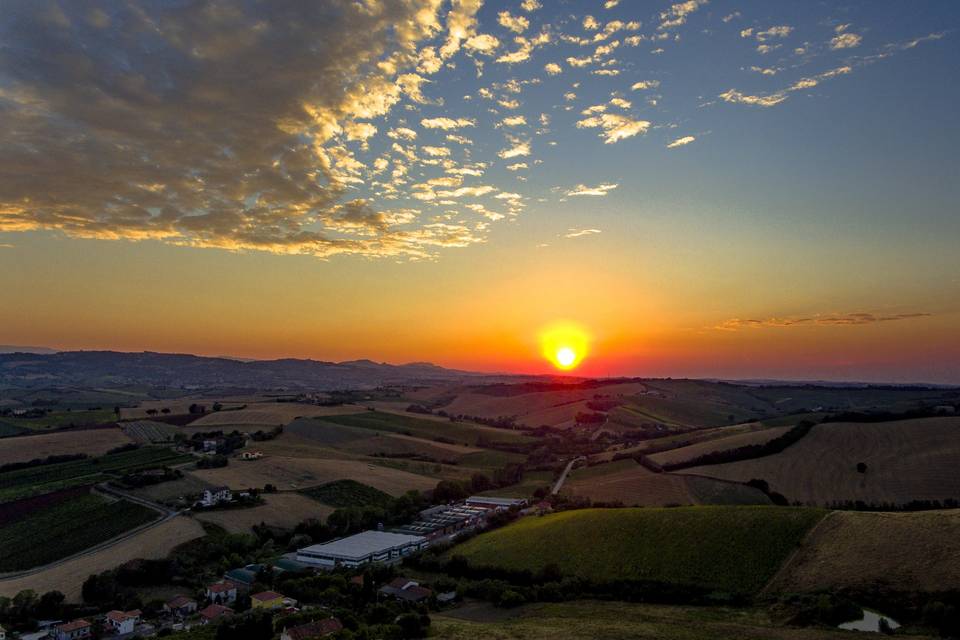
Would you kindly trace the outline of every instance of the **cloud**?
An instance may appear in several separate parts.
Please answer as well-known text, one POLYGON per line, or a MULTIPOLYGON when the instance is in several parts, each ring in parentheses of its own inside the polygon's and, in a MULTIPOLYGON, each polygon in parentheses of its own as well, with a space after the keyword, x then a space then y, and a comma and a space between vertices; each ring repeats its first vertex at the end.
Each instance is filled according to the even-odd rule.
MULTIPOLYGON (((781 25, 779 26, 774 26, 762 31, 757 31, 754 35, 757 41, 762 42, 775 38, 784 38, 790 35, 794 29, 793 27, 785 25, 781 25)), ((742 37, 746 31, 752 31, 747 29, 745 32, 741 32, 742 37)))
POLYGON ((605 196, 610 191, 616 189, 619 185, 615 183, 605 183, 591 187, 583 184, 579 184, 574 188, 566 192, 566 196, 605 196))
POLYGON ((498 38, 489 34, 481 34, 472 36, 465 41, 464 47, 471 51, 487 55, 492 55, 499 46, 500 42, 498 38))
POLYGON ((714 329, 726 331, 737 331, 743 328, 753 328, 807 326, 857 326, 930 317, 930 313, 919 312, 892 314, 878 314, 862 312, 857 313, 817 315, 806 317, 770 317, 762 319, 749 319, 733 318, 716 325, 714 329))
POLYGON ((421 120, 421 124, 424 128, 435 129, 449 130, 468 127, 474 127, 477 123, 471 119, 463 118, 435 117, 437 118, 426 118, 421 120))
MULTIPOLYGON (((136 0, 113 4, 110 13, 89 21, 86 4, 62 3, 60 25, 49 23, 48 4, 13 0, 6 10, 0 60, 0 139, 19 142, 0 149, 0 231, 57 230, 74 237, 159 241, 186 246, 329 256, 346 253, 374 256, 430 257, 438 247, 461 246, 483 240, 474 230, 454 223, 421 223, 417 209, 379 209, 375 200, 350 193, 368 177, 393 165, 398 180, 415 160, 415 150, 397 145, 404 154, 364 162, 357 155, 381 126, 379 120, 400 104, 425 102, 426 75, 435 72, 473 33, 479 0, 454 0, 443 24, 439 1, 428 0, 382 3, 335 0, 306 3, 158 3, 136 0), (439 53, 417 52, 437 37, 445 39, 439 53)), ((399 141, 409 137, 399 126, 392 131, 399 141)))
POLYGON ((537 0, 524 0, 521 4, 522 9, 527 12, 531 12, 536 10, 542 7, 541 1, 537 0))
POLYGON ((558 75, 562 73, 562 68, 559 64, 553 63, 547 63, 544 68, 548 74, 553 76, 558 75))
POLYGON ((515 116, 509 116, 504 118, 500 121, 499 126, 513 127, 526 125, 527 123, 525 116, 521 115, 515 116))
POLYGON ((741 13, 739 11, 735 11, 721 18, 724 23, 728 23, 735 19, 741 17, 741 13))
POLYGON ((693 136, 683 136, 685 137, 677 138, 665 146, 669 149, 676 148, 682 146, 688 145, 697 139, 693 136))
POLYGON ((518 34, 523 33, 529 26, 529 21, 526 17, 513 15, 507 10, 499 11, 498 18, 498 23, 502 26, 518 34))
POLYGON ((615 7, 619 4, 621 0, 606 0, 604 4, 604 8, 609 10, 615 7))
POLYGON ((577 128, 601 128, 601 136, 607 144, 612 144, 624 139, 645 133, 649 129, 651 122, 644 120, 638 120, 626 115, 603 113, 603 114, 584 119, 577 122, 577 128))
POLYGON ((687 0, 687 1, 674 4, 666 11, 662 12, 660 16, 661 23, 658 28, 662 30, 679 26, 686 23, 688 16, 704 5, 708 3, 708 0, 687 0))
POLYGON ((631 86, 631 90, 645 90, 653 88, 656 88, 660 86, 660 81, 656 80, 648 80, 646 81, 639 81, 635 83, 631 86))
POLYGON ((582 21, 582 25, 585 30, 599 30, 600 26, 599 22, 591 15, 586 15, 582 21))
POLYGON ((569 239, 587 236, 601 233, 601 230, 593 228, 583 229, 570 228, 567 233, 564 234, 564 237, 569 239))
POLYGON ((507 169, 511 171, 516 171, 528 169, 528 164, 524 162, 520 162, 512 164, 506 166, 507 169))
POLYGON ((801 79, 784 89, 776 92, 764 95, 750 95, 731 89, 718 96, 726 102, 765 107, 773 107, 789 98, 789 93, 815 87, 823 80, 851 73, 853 68, 849 66, 844 66, 829 70, 815 76, 801 79))
POLYGON ((531 153, 530 142, 517 139, 510 139, 512 146, 504 149, 498 152, 498 156, 503 159, 509 159, 522 156, 529 156, 531 153))
POLYGON ((862 36, 852 33, 842 33, 831 39, 830 44, 830 48, 834 50, 852 48, 859 46, 862 40, 862 36))

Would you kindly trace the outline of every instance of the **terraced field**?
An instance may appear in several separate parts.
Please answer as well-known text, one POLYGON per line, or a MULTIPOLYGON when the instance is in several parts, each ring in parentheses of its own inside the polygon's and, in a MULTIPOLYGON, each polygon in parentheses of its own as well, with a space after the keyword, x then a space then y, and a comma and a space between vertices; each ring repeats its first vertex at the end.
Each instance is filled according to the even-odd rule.
POLYGON ((539 517, 528 517, 506 527, 482 534, 452 549, 448 554, 465 556, 474 565, 536 571, 555 563, 564 574, 602 582, 621 580, 649 580, 682 585, 693 585, 735 593, 756 593, 772 577, 810 529, 827 514, 825 510, 802 508, 753 507, 683 507, 668 509, 594 509, 570 511, 539 517))
POLYGON ((765 479, 772 489, 781 493, 791 500, 809 504, 828 505, 834 501, 860 500, 870 503, 904 503, 913 500, 941 500, 960 497, 960 418, 950 417, 875 423, 826 423, 815 426, 805 437, 779 454, 751 460, 690 468, 686 472, 743 482, 755 478, 765 479), (857 466, 861 461, 867 465, 866 473, 858 473, 857 466))

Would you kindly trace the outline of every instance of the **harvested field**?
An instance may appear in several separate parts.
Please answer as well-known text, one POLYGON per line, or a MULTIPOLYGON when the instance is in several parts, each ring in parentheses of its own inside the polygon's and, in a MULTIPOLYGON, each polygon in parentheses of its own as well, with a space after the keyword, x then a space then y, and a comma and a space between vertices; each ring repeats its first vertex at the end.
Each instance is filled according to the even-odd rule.
POLYGON ((262 403, 248 404, 244 409, 214 412, 208 414, 190 424, 190 429, 199 428, 206 430, 231 426, 279 426, 286 425, 297 418, 306 417, 331 416, 360 412, 360 407, 349 405, 326 407, 314 405, 296 403, 264 402, 262 403))
POLYGON ((178 545, 204 535, 203 529, 197 521, 182 517, 177 517, 144 531, 104 549, 72 559, 52 567, 25 576, 0 580, 0 596, 12 597, 23 589, 32 589, 39 593, 55 590, 62 591, 70 602, 80 602, 82 582, 91 575, 114 568, 132 559, 145 558, 152 559, 165 557, 178 545))
POLYGON ((815 426, 805 437, 779 454, 751 460, 690 468, 684 472, 744 482, 756 477, 766 480, 772 490, 782 493, 790 500, 811 504, 827 505, 837 501, 856 501, 903 504, 912 500, 941 500, 960 497, 960 418, 926 418, 922 419, 877 423, 826 423, 815 426), (856 467, 861 461, 867 465, 866 473, 858 473, 856 467))
POLYGON ((54 455, 63 455, 84 453, 91 456, 100 456, 112 449, 133 442, 118 428, 105 428, 51 433, 5 438, 0 445, 0 465, 15 462, 22 462, 54 455))
POLYGON ((303 520, 313 517, 322 521, 335 509, 296 493, 263 494, 266 504, 247 509, 234 509, 196 513, 195 517, 199 520, 216 524, 233 533, 249 533, 252 527, 261 523, 277 527, 292 529, 303 520))
POLYGON ((172 442, 177 433, 181 433, 181 429, 173 425, 147 420, 138 420, 122 423, 121 426, 125 434, 132 439, 140 443, 153 443, 172 442))
POLYGON ((698 443, 679 448, 650 455, 651 459, 661 465, 687 461, 709 453, 730 450, 749 445, 764 444, 790 430, 791 427, 784 426, 741 433, 698 443))
POLYGON ((369 485, 398 497, 408 490, 431 490, 436 484, 436 479, 358 461, 314 458, 298 458, 274 456, 268 456, 260 460, 246 462, 232 461, 228 467, 192 471, 188 474, 205 482, 234 488, 261 487, 269 483, 280 489, 301 489, 341 479, 352 479, 369 485))
POLYGON ((175 502, 181 497, 200 493, 211 485, 185 474, 183 478, 146 486, 135 489, 129 492, 135 495, 152 501, 162 503, 175 502))
MULTIPOLYGON (((147 400, 140 403, 138 407, 121 408, 120 419, 147 419, 152 416, 147 411, 156 411, 158 415, 165 409, 169 409, 168 415, 181 415, 189 413, 189 407, 193 404, 205 405, 209 410, 217 399, 190 396, 189 397, 165 399, 161 400, 147 400)), ((220 401, 224 408, 241 407, 243 403, 237 402, 220 401)))
POLYGON ((805 592, 842 587, 871 589, 883 584, 893 591, 941 591, 960 588, 960 510, 915 512, 877 513, 837 511, 824 520, 804 543, 799 553, 770 586, 768 590, 776 592, 805 592))
POLYGON ((325 417, 320 421, 382 432, 395 433, 417 437, 427 440, 442 438, 449 443, 461 444, 467 446, 477 445, 484 441, 492 441, 513 443, 534 441, 533 439, 519 431, 489 427, 463 422, 454 422, 375 411, 325 417))

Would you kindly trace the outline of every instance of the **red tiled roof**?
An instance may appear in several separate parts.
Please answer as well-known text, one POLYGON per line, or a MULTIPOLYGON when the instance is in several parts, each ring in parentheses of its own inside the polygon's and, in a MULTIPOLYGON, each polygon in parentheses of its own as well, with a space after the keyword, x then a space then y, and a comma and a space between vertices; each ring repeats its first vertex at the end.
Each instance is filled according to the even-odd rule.
POLYGON ((75 631, 83 628, 92 626, 90 622, 82 619, 79 619, 60 625, 56 627, 58 631, 69 632, 75 631))
POLYGON ((251 595, 251 598, 260 601, 270 601, 278 599, 282 599, 284 596, 276 592, 270 591, 266 591, 251 595))
POLYGON ((126 620, 132 618, 136 618, 140 616, 142 612, 139 610, 133 610, 126 612, 116 610, 106 613, 107 618, 118 623, 121 623, 126 620))
POLYGON ((409 578, 402 577, 398 577, 391 581, 388 586, 399 590, 404 588, 408 584, 416 581, 409 578))
POLYGON ((166 603, 169 608, 180 608, 184 606, 188 605, 192 603, 195 604, 195 601, 186 596, 182 595, 178 595, 166 603))
POLYGON ((432 594, 432 590, 424 587, 416 586, 412 586, 401 590, 396 594, 398 598, 411 601, 420 601, 429 598, 432 594))
POLYGON ((231 614, 234 612, 231 608, 216 604, 212 604, 199 612, 200 616, 209 620, 212 620, 226 614, 231 614))
POLYGON ((331 618, 323 620, 312 622, 285 630, 287 635, 293 640, 308 640, 328 635, 340 631, 343 627, 339 620, 335 618, 331 618))
POLYGON ((214 593, 220 593, 226 591, 233 590, 237 588, 236 584, 229 581, 225 581, 209 585, 208 590, 214 593))

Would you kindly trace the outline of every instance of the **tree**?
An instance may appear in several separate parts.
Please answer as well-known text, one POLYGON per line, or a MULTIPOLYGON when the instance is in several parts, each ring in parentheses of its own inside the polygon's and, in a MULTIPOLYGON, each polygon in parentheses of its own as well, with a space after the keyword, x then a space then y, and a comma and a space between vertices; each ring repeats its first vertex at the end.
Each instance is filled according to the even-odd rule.
POLYGON ((233 640, 239 638, 247 640, 270 640, 273 635, 272 613, 263 609, 255 609, 246 613, 227 617, 217 626, 216 640, 233 640))
POLYGON ((858 462, 856 466, 856 469, 858 473, 865 474, 867 470, 867 465, 863 462, 858 462))
POLYGON ((424 614, 422 615, 414 613, 406 613, 401 615, 396 619, 396 623, 400 628, 402 638, 406 639, 421 638, 425 637, 430 624, 430 620, 428 616, 424 614))

